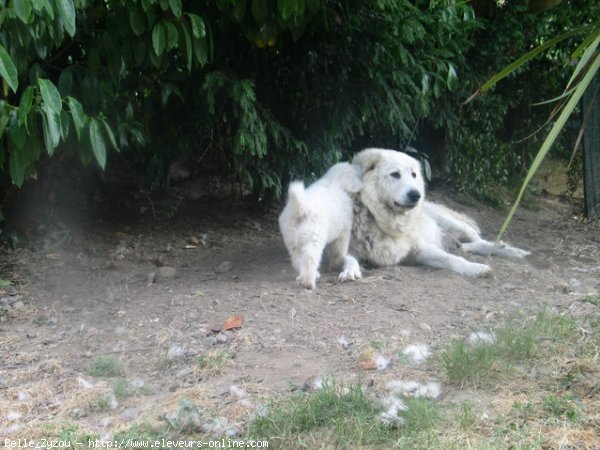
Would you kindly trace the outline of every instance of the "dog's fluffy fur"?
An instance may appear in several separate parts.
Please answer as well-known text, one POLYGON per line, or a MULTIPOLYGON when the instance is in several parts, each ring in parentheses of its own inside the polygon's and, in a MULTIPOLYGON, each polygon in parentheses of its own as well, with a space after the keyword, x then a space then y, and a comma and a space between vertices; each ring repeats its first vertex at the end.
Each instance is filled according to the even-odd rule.
POLYGON ((353 219, 353 201, 350 195, 357 192, 363 187, 357 169, 348 163, 337 163, 321 178, 306 189, 302 181, 294 181, 289 186, 287 203, 279 218, 280 230, 294 267, 298 273, 297 281, 303 286, 309 289, 314 289, 319 275, 318 271, 324 250, 327 245, 327 254, 331 266, 344 266, 339 276, 340 281, 359 279, 361 275, 358 261, 348 253, 353 219))
POLYGON ((459 256, 448 253, 443 244, 443 234, 448 233, 460 242, 463 250, 476 254, 512 257, 522 257, 530 253, 503 243, 498 244, 482 239, 479 228, 472 219, 438 204, 426 201, 421 166, 417 160, 399 151, 370 148, 356 154, 352 163, 361 170, 363 186, 356 198, 353 231, 350 249, 360 259, 377 266, 384 266, 402 263, 417 263, 439 268, 444 268, 469 276, 491 276, 491 269, 488 265, 470 262, 459 256))

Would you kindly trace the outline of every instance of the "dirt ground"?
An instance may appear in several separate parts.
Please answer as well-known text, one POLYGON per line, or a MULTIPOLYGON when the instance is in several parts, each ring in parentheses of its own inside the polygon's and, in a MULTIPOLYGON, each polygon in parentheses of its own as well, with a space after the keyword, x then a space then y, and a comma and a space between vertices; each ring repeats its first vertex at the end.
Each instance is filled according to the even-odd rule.
MULTIPOLYGON (((149 207, 144 214, 118 218, 107 211, 98 217, 50 225, 33 233, 25 247, 3 255, 0 279, 12 279, 15 285, 1 287, 0 348, 0 435, 26 439, 55 434, 69 423, 106 438, 136 423, 168 421, 182 406, 182 398, 198 406, 205 417, 226 417, 232 436, 239 433, 260 402, 305 385, 318 378, 359 379, 377 383, 389 376, 431 377, 430 369, 410 370, 399 360, 399 352, 408 344, 427 344, 433 351, 476 330, 484 330, 507 318, 533 314, 544 307, 580 314, 600 314, 600 307, 581 299, 586 295, 600 295, 600 226, 586 223, 572 206, 555 197, 539 197, 531 209, 520 209, 504 240, 533 252, 525 260, 490 259, 494 278, 473 280, 447 271, 421 267, 366 268, 360 281, 338 284, 335 273, 324 273, 314 292, 296 286, 295 276, 277 229, 276 210, 258 215, 233 206, 184 199, 171 219, 155 220, 149 207), (122 372, 111 378, 97 376, 92 367, 101 358, 119 361, 122 372), (390 366, 380 371, 364 365, 365 348, 391 359, 390 366), (241 327, 215 333, 231 316, 243 316, 241 327)), ((456 202, 448 191, 433 191, 433 198, 474 217, 488 238, 494 237, 506 213, 480 205, 468 206, 456 202)), ((441 383, 445 395, 456 388, 441 383)), ((468 259, 482 262, 485 258, 470 255, 468 259)))

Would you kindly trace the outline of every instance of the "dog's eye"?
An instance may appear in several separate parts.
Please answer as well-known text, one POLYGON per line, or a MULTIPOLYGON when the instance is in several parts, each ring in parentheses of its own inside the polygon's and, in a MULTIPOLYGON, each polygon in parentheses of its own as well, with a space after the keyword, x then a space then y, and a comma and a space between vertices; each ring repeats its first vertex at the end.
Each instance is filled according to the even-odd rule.
POLYGON ((401 173, 399 171, 395 171, 390 174, 390 176, 394 178, 399 179, 401 178, 401 173))
POLYGON ((412 173, 412 177, 415 178, 416 178, 417 174, 416 176, 416 172, 413 171, 412 173))

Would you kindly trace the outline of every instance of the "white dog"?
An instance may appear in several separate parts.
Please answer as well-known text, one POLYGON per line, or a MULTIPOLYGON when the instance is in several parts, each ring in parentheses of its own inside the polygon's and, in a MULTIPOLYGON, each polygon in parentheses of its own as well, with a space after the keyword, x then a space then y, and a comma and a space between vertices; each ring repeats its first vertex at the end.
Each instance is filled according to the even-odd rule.
POLYGON ((318 271, 324 250, 327 245, 327 254, 331 266, 344 266, 338 278, 343 281, 361 278, 361 271, 357 260, 347 253, 352 230, 353 208, 353 201, 350 194, 358 192, 363 186, 355 167, 348 163, 338 163, 330 168, 323 177, 305 189, 303 182, 295 181, 290 184, 288 191, 288 201, 279 218, 279 226, 294 267, 298 273, 297 281, 303 286, 309 289, 314 289, 319 275, 318 271))
POLYGON ((443 233, 450 234, 461 243, 462 249, 468 252, 485 255, 491 254, 509 257, 522 257, 530 253, 500 242, 498 246, 481 238, 480 231, 473 220, 441 205, 425 201, 425 191, 420 162, 406 154, 392 150, 368 148, 354 156, 353 164, 361 169, 363 186, 355 201, 355 212, 351 250, 361 259, 377 266, 395 265, 404 262, 422 264, 438 268, 445 268, 464 275, 482 277, 491 276, 491 269, 488 265, 470 262, 463 258, 447 252, 443 244, 443 233))

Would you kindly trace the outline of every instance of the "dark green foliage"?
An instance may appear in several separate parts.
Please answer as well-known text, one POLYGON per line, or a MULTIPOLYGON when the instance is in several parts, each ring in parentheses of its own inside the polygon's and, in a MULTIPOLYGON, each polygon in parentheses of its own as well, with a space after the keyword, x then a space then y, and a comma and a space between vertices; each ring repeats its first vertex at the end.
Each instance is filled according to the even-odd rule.
POLYGON ((178 158, 188 158, 198 165, 196 170, 214 173, 238 182, 244 192, 279 196, 290 177, 318 175, 326 167, 363 144, 402 146, 412 137, 417 119, 430 113, 431 99, 458 85, 457 70, 474 21, 471 7, 448 1, 413 1, 237 0, 198 1, 184 0, 62 0, 58 2, 22 0, 0 2, 0 73, 4 86, 0 102, 0 130, 2 134, 0 165, 18 187, 36 171, 36 164, 44 155, 73 154, 85 164, 95 161, 101 168, 110 167, 113 150, 133 149, 125 154, 146 167, 147 179, 155 188, 168 181, 168 166, 178 158))
POLYGON ((483 22, 476 20, 468 3, 445 0, 342 1, 337 0, 0 0, 0 75, 3 89, 0 95, 0 181, 21 186, 36 170, 39 160, 69 156, 110 171, 115 151, 122 150, 129 167, 144 173, 146 182, 152 188, 168 186, 172 163, 183 159, 192 164, 195 175, 215 174, 235 182, 242 193, 255 193, 259 199, 281 195, 290 177, 317 177, 326 167, 366 145, 401 148, 428 135, 432 126, 444 131, 449 172, 464 187, 485 190, 489 183, 507 181, 528 159, 533 141, 512 145, 539 125, 549 109, 523 108, 522 104, 552 96, 562 80, 558 72, 545 70, 557 60, 564 60, 565 51, 557 50, 514 82, 460 110, 460 103, 489 75, 536 41, 592 16, 591 1, 581 0, 564 1, 558 8, 535 15, 527 13, 524 0, 490 8, 493 14, 483 22))
POLYGON ((82 0, 40 1, 22 0, 18 2, 1 2, 0 25, 0 74, 9 89, 4 89, 0 102, 0 122, 3 135, 0 164, 7 160, 11 179, 18 186, 22 185, 27 176, 35 172, 36 163, 44 153, 51 157, 57 149, 75 154, 85 165, 95 160, 101 168, 105 168, 109 151, 144 143, 144 130, 149 124, 141 109, 157 84, 165 83, 174 77, 206 63, 207 38, 201 17, 191 11, 183 17, 179 1, 127 0, 102 1, 82 0))
MULTIPOLYGON (((455 185, 483 197, 488 197, 495 186, 508 185, 521 178, 546 135, 550 125, 548 121, 556 104, 533 105, 558 96, 572 72, 564 66, 571 64, 571 53, 585 37, 584 33, 562 43, 521 68, 493 90, 467 105, 460 105, 491 76, 539 44, 570 30, 591 22, 599 14, 598 6, 587 0, 563 1, 559 6, 540 13, 530 13, 528 0, 506 2, 501 6, 494 5, 473 37, 473 44, 466 52, 458 95, 444 95, 437 107, 439 114, 432 117, 432 125, 444 131, 446 170, 455 185)), ((555 153, 570 158, 574 136, 563 135, 555 153)))

